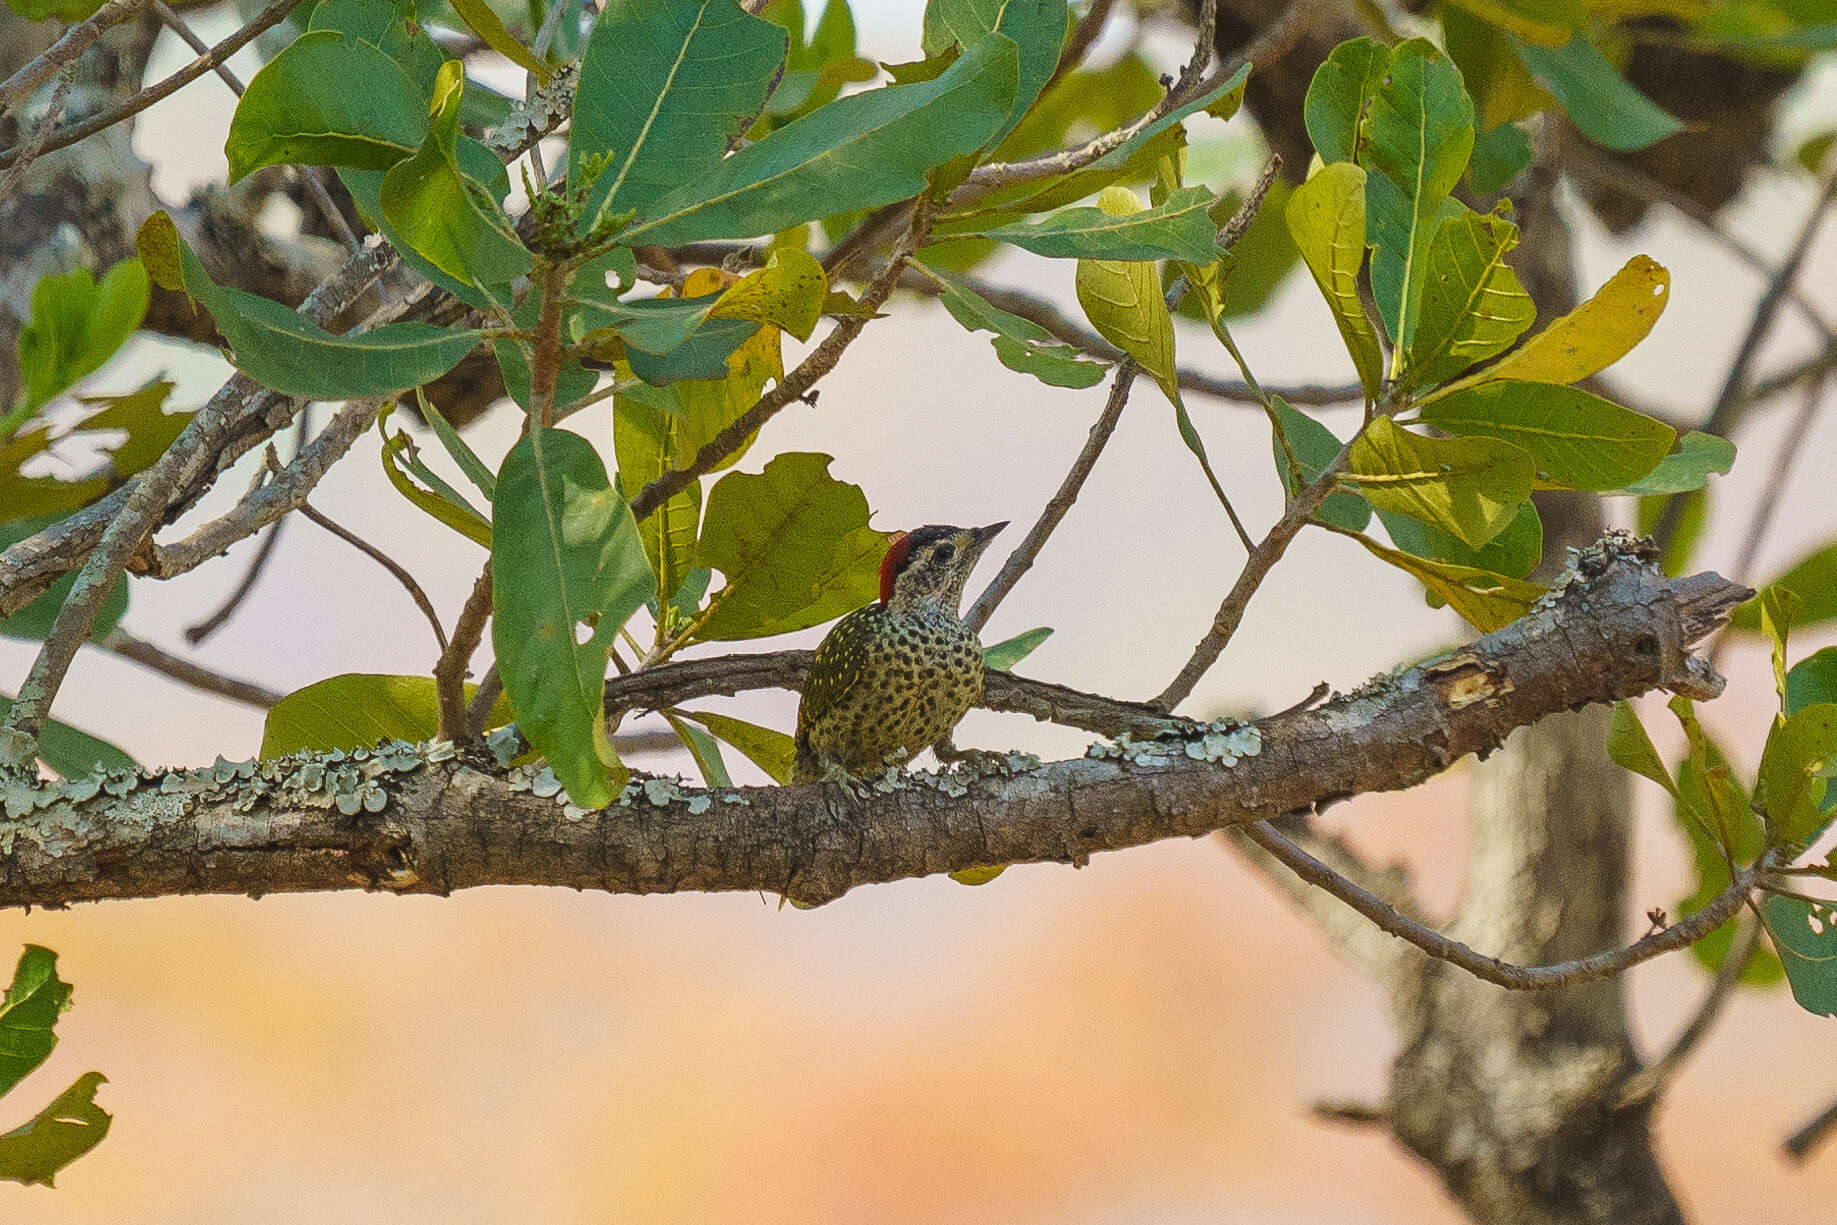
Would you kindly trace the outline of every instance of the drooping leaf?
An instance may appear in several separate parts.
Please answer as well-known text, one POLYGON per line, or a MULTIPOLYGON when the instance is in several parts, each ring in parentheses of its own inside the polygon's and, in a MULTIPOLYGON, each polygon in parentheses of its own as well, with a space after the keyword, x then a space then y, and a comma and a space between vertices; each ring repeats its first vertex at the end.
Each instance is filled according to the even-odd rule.
POLYGON ((958 324, 971 331, 994 332, 993 346, 1004 367, 1031 375, 1054 387, 1086 388, 1102 380, 1108 365, 1083 357, 1079 351, 1033 322, 999 309, 957 279, 928 266, 919 267, 941 286, 940 301, 958 324))
POLYGON ((1018 54, 1011 39, 991 34, 932 82, 885 87, 843 97, 772 133, 654 200, 624 236, 630 240, 663 245, 774 233, 817 218, 910 198, 925 188, 927 174, 952 159, 978 150, 1000 129, 1014 98, 1018 54), (875 167, 872 175, 860 172, 863 165, 875 167))
MULTIPOLYGON (((675 396, 668 392, 641 395, 636 392, 615 397, 614 441, 621 488, 632 495, 669 470, 681 467, 688 461, 679 451, 677 426, 682 422, 675 396)), ((702 495, 701 483, 692 481, 639 524, 640 535, 656 581, 654 590, 659 609, 670 601, 694 568, 702 495)))
POLYGON ((1410 350, 1406 376, 1414 386, 1426 386, 1445 381, 1469 367, 1504 350, 1533 323, 1536 308, 1504 257, 1518 242, 1518 228, 1495 213, 1483 216, 1463 208, 1459 216, 1442 222, 1430 246, 1419 321, 1410 350))
POLYGON ((781 732, 729 716, 709 712, 681 711, 682 716, 697 721, 721 739, 739 750, 781 785, 789 782, 795 759, 795 743, 792 737, 781 732))
POLYGON ((1633 258, 1587 301, 1555 321, 1485 372, 1487 377, 1559 384, 1575 383, 1615 363, 1648 335, 1669 300, 1669 272, 1644 254, 1633 258))
POLYGON ((1051 636, 1053 632, 1052 627, 1039 627, 983 648, 983 660, 985 667, 991 670, 1005 672, 1010 670, 1051 636))
POLYGON ((709 733, 679 717, 673 711, 661 711, 662 715, 692 757, 702 777, 704 786, 711 788, 732 786, 718 743, 709 733))
POLYGON ((1372 96, 1369 131, 1370 142, 1359 160, 1371 172, 1367 184, 1367 239, 1374 247, 1369 277, 1379 310, 1396 347, 1407 351, 1413 340, 1428 263, 1428 250, 1452 191, 1466 169, 1474 138, 1473 110, 1454 64, 1427 40, 1413 38, 1394 49, 1389 67, 1372 96))
POLYGON ((1787 696, 1787 673, 1786 658, 1789 630, 1804 602, 1795 592, 1782 586, 1772 585, 1762 590, 1757 601, 1759 606, 1762 633, 1770 641, 1771 661, 1777 692, 1783 712, 1787 696))
MULTIPOLYGON (((1542 558, 1542 523, 1533 503, 1527 501, 1519 506, 1515 515, 1483 548, 1475 549, 1440 527, 1386 510, 1377 513, 1395 547, 1422 558, 1493 572, 1513 578, 1526 578, 1542 558)), ((1430 604, 1439 606, 1439 598, 1431 594, 1430 604)))
POLYGON ((1609 758, 1624 769, 1647 778, 1663 788, 1674 797, 1678 795, 1678 789, 1631 704, 1624 700, 1614 704, 1606 746, 1609 758))
POLYGON ((494 201, 483 195, 460 170, 456 144, 459 134, 459 111, 465 83, 462 61, 450 60, 441 66, 428 112, 427 136, 414 154, 392 165, 384 175, 379 198, 382 211, 403 241, 442 272, 476 289, 504 284, 531 270, 532 258, 494 201))
POLYGON ((486 0, 447 0, 448 4, 467 26, 491 49, 546 83, 552 75, 551 68, 520 43, 510 32, 486 0))
POLYGON ((1422 422, 1461 436, 1498 438, 1517 445, 1535 457, 1539 481, 1553 487, 1600 491, 1619 488, 1648 474, 1668 452, 1677 435, 1669 425, 1576 388, 1554 384, 1491 380, 1454 393, 1421 408, 1422 422))
MULTIPOLYGON (((64 779, 80 779, 99 770, 136 770, 140 768, 135 759, 115 745, 55 719, 45 721, 38 738, 37 758, 64 779)), ((10 711, 13 698, 0 692, 0 719, 10 711)))
POLYGON ((611 156, 591 188, 582 218, 589 228, 617 211, 644 210, 675 187, 713 168, 763 109, 785 63, 787 35, 771 23, 749 15, 731 0, 617 0, 606 5, 588 41, 575 96, 569 148, 569 174, 577 187, 584 158, 611 156))
POLYGON ((630 508, 612 487, 600 458, 586 440, 565 431, 537 428, 514 446, 498 472, 492 531, 493 645, 505 689, 521 732, 549 763, 574 803, 588 809, 606 806, 623 786, 626 775, 607 734, 602 712, 605 665, 614 635, 653 590, 654 581, 630 508), (581 641, 582 625, 592 626, 591 638, 581 641))
POLYGON ((1669 453, 1645 476, 1627 486, 1625 492, 1642 496, 1679 494, 1704 489, 1711 474, 1726 474, 1732 466, 1735 455, 1735 446, 1726 439, 1698 431, 1690 431, 1679 437, 1677 449, 1669 453))
POLYGON ((95 1071, 81 1075, 68 1089, 31 1120, 0 1137, 0 1178, 30 1185, 54 1186, 54 1177, 60 1170, 94 1148, 107 1134, 113 1118, 93 1102, 97 1087, 107 1079, 95 1071))
POLYGON ((1358 276, 1365 259, 1367 206, 1365 197, 1366 171, 1349 162, 1336 162, 1325 167, 1290 195, 1285 211, 1288 228, 1321 293, 1326 300, 1368 398, 1377 398, 1383 375, 1380 345, 1358 294, 1358 276))
POLYGON ((489 503, 495 492, 495 477, 471 447, 441 413, 421 389, 417 388, 417 400, 423 419, 462 472, 489 503))
POLYGON ((757 475, 730 472, 709 493, 697 555, 697 565, 722 572, 726 585, 711 598, 711 612, 697 635, 702 640, 724 641, 767 636, 819 624, 869 602, 878 595, 878 568, 889 537, 868 526, 869 511, 863 491, 828 474, 830 456, 795 452, 778 455, 757 475))
POLYGON ((54 1029, 60 1014, 67 1008, 73 987, 58 977, 56 967, 57 954, 48 948, 27 944, 19 960, 11 983, 0 1003, 0 1096, 5 1094, 46 1059, 58 1041, 54 1029))
MULTIPOLYGON (((1293 407, 1280 397, 1272 397, 1272 403, 1288 444, 1300 469, 1299 483, 1289 469, 1287 453, 1272 429, 1272 449, 1278 474, 1290 496, 1299 492, 1303 482, 1312 484, 1338 455, 1344 444, 1323 424, 1293 407)), ((1316 520, 1354 532, 1363 531, 1370 521, 1372 506, 1356 492, 1341 490, 1330 495, 1315 516, 1316 520)))
POLYGON ((24 385, 23 409, 29 414, 108 361, 141 323, 149 301, 149 280, 139 259, 128 258, 113 265, 98 284, 86 268, 41 278, 32 290, 30 318, 19 327, 17 346, 19 371, 24 385))
MULTIPOLYGON (((1101 335, 1135 359, 1173 401, 1178 398, 1172 320, 1164 298, 1156 265, 1148 261, 1080 260, 1075 278, 1076 293, 1087 318, 1101 335)), ((1129 188, 1106 188, 1099 196, 1099 207, 1112 216, 1125 216, 1143 211, 1145 206, 1129 188)))
MULTIPOLYGON (((367 749, 388 741, 423 742, 438 736, 439 713, 435 681, 431 676, 347 673, 316 682, 287 695, 266 714, 260 757, 271 758, 298 752, 367 749)), ((492 713, 491 727, 510 722, 510 706, 501 698, 492 713)), ((468 703, 478 687, 469 683, 464 687, 468 703)))
POLYGON ((1683 125, 1627 82, 1585 36, 1578 33, 1563 47, 1555 48, 1520 42, 1516 50, 1535 80, 1557 98, 1567 115, 1589 139, 1609 149, 1625 152, 1647 147, 1679 131, 1683 125))
POLYGON ((1213 258, 1213 240, 1216 228, 1208 213, 1217 198, 1200 186, 1176 190, 1164 203, 1140 212, 1113 214, 1100 207, 1078 207, 1057 212, 1036 224, 1012 224, 961 236, 978 236, 1004 242, 1046 257, 1127 260, 1173 259, 1205 264, 1213 258))
POLYGON ((1830 906, 1793 897, 1774 895, 1766 897, 1762 907, 1795 999, 1804 1009, 1817 1015, 1837 1016, 1837 915, 1830 906))
POLYGON ((1450 563, 1433 561, 1381 545, 1367 536, 1357 533, 1354 538, 1375 556, 1414 576, 1465 620, 1483 633, 1489 633, 1504 627, 1524 614, 1545 591, 1540 585, 1502 575, 1450 563))
POLYGON ((1377 417, 1354 442, 1348 467, 1358 489, 1376 509, 1394 511, 1443 528, 1474 548, 1482 548, 1512 521, 1519 505, 1528 499, 1535 466, 1531 455, 1515 445, 1491 438, 1429 438, 1397 427, 1386 417, 1377 417))
POLYGON ((349 40, 337 30, 323 29, 297 37, 250 79, 233 116, 225 146, 231 184, 263 166, 297 163, 381 171, 414 154, 428 134, 428 101, 405 70, 373 42, 349 40))
POLYGON ((136 241, 140 256, 155 284, 184 292, 210 313, 231 347, 236 365, 259 383, 285 395, 318 400, 384 396, 434 380, 452 368, 479 342, 479 331, 448 329, 413 321, 391 323, 357 335, 335 336, 292 309, 254 294, 215 284, 165 212, 154 212, 141 227, 136 241))
POLYGON ((1758 775, 1758 797, 1764 806, 1775 845, 1797 847, 1815 836, 1831 817, 1823 802, 1833 758, 1837 756, 1837 704, 1818 703, 1805 706, 1773 725, 1764 748, 1758 775))
POLYGON ((392 435, 386 430, 386 414, 378 420, 378 431, 382 438, 381 460, 387 479, 402 496, 435 519, 486 548, 491 546, 491 523, 457 491, 423 463, 411 438, 406 432, 398 431, 392 435))

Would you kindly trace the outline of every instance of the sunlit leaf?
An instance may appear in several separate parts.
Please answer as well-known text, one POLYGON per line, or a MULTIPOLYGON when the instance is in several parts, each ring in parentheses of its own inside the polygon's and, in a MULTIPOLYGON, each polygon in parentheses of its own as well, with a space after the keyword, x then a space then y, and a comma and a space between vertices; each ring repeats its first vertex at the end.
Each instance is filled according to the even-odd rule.
POLYGON ((1419 387, 1439 383, 1504 350, 1533 323, 1535 308, 1504 256, 1518 244, 1518 228, 1500 216, 1478 214, 1463 208, 1459 216, 1441 222, 1430 246, 1420 315, 1406 367, 1408 380, 1419 387))
POLYGON ((1690 431, 1679 437, 1677 449, 1669 453, 1646 475, 1625 488, 1625 492, 1642 496, 1679 494, 1704 489, 1711 474, 1726 474, 1732 466, 1735 456, 1735 445, 1723 438, 1698 431, 1690 431))
POLYGON ((700 723, 716 736, 737 748, 780 785, 790 782, 795 757, 795 743, 792 737, 784 733, 729 716, 708 712, 684 710, 679 713, 700 723))
MULTIPOLYGON (((259 756, 270 758, 303 751, 355 750, 390 741, 423 742, 438 736, 439 713, 435 681, 431 676, 347 673, 316 682, 288 694, 267 713, 259 756)), ((490 715, 489 727, 500 726, 510 721, 510 708, 502 696, 490 715)), ((469 703, 478 686, 468 683, 464 690, 469 703)))
POLYGON ((1365 535, 1358 534, 1353 537, 1374 555, 1414 576, 1465 620, 1485 634, 1501 628, 1522 616, 1546 590, 1533 583, 1459 565, 1433 561, 1383 546, 1365 535))
POLYGON ((370 41, 349 41, 339 31, 327 29, 302 34, 252 76, 233 116, 225 147, 231 184, 263 166, 299 163, 382 171, 417 151, 428 133, 428 106, 422 91, 398 63, 370 41))
POLYGON ((1515 445, 1491 438, 1432 438, 1408 432, 1381 415, 1372 422, 1353 444, 1348 467, 1358 489, 1375 508, 1394 511, 1446 529, 1474 548, 1482 547, 1505 528, 1530 493, 1535 463, 1530 454, 1515 445))
MULTIPOLYGON (((1080 260, 1075 278, 1076 293, 1087 318, 1101 335, 1136 360, 1172 400, 1178 397, 1174 352, 1174 331, 1155 264, 1146 261, 1080 260)), ((1138 196, 1124 187, 1106 188, 1099 196, 1100 209, 1113 216, 1127 216, 1145 209, 1138 196)))
POLYGON ((59 1016, 68 1006, 73 987, 58 977, 55 951, 28 943, 20 957, 12 982, 0 1003, 0 1096, 5 1094, 46 1059, 58 1041, 54 1029, 59 1016))
POLYGON ((1668 452, 1677 435, 1669 425, 1576 388, 1544 383, 1490 380, 1423 406, 1422 422, 1461 436, 1499 438, 1521 447, 1535 457, 1539 481, 1554 487, 1601 491, 1619 488, 1648 474, 1668 452))
POLYGON ((1830 763, 1837 754, 1837 704, 1819 703, 1803 707, 1773 725, 1764 748, 1758 775, 1758 797, 1764 806, 1773 840, 1777 844, 1795 848, 1811 839, 1828 821, 1830 815, 1823 805, 1830 763))
POLYGON ((1383 375, 1380 345, 1358 293, 1358 276, 1366 255, 1366 171, 1349 162, 1336 162, 1325 167, 1292 193, 1284 210, 1288 228, 1321 293, 1326 300, 1368 398, 1377 398, 1383 375))
POLYGON ((1053 632, 1052 627, 1039 627, 983 648, 983 660, 985 667, 991 670, 1005 672, 1010 670, 1051 636, 1053 632))
POLYGON ((149 279, 139 259, 128 258, 113 265, 98 284, 86 268, 42 277, 32 289, 30 317, 19 328, 17 346, 19 371, 24 384, 23 406, 28 414, 106 363, 141 323, 149 301, 149 279))
POLYGON ((1633 258, 1588 300, 1569 313, 1556 320, 1485 372, 1486 377, 1558 384, 1575 383, 1615 363, 1648 335, 1669 300, 1669 272, 1650 258, 1640 254, 1633 258))

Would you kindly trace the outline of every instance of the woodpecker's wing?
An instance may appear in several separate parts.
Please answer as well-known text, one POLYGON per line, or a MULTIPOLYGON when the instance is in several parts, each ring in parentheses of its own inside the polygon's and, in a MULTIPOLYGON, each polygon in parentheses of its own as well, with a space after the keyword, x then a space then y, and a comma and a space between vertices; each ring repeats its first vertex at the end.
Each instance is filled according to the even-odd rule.
POLYGON ((832 710, 863 675, 880 620, 885 615, 881 604, 873 603, 851 613, 838 622, 817 648, 812 667, 803 688, 798 720, 800 733, 832 710))

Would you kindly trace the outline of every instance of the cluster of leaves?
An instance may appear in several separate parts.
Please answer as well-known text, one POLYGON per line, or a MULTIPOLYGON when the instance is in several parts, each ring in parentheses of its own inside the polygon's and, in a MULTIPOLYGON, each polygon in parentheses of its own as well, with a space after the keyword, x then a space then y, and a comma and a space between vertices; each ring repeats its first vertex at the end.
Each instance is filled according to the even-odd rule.
MULTIPOLYGON (((43 277, 34 288, 29 317, 21 327, 16 347, 22 385, 18 399, 0 418, 0 548, 15 544, 101 497, 156 461, 190 420, 190 413, 166 411, 173 384, 159 377, 126 394, 79 395, 67 406, 60 400, 112 359, 140 324, 148 306, 149 280, 139 260, 130 258, 109 268, 98 281, 87 268, 43 277)), ((53 720, 40 735, 40 759, 63 775, 79 777, 97 767, 118 768, 135 764, 120 748, 53 720)), ((23 608, 0 619, 0 636, 36 641, 48 633, 75 579, 68 575, 23 608)), ((106 597, 91 635, 98 640, 108 636, 127 611, 128 592, 125 578, 106 597)), ((10 698, 0 693, 0 713, 10 706, 10 698)))
MULTIPOLYGON (((1766 860, 1760 911, 1775 952, 1758 951, 1741 969, 1743 981, 1760 985, 1786 976, 1797 1002, 1813 1013, 1837 1016, 1837 906, 1794 888, 1797 878, 1837 881, 1837 862, 1792 866, 1837 820, 1837 791, 1828 784, 1837 774, 1837 648, 1824 648, 1787 667, 1787 634, 1803 605, 1797 593, 1775 584, 1751 604, 1770 643, 1780 708, 1771 725, 1755 778, 1748 786, 1739 781, 1722 750, 1698 723, 1688 698, 1673 698, 1669 706, 1685 733, 1687 752, 1670 772, 1629 704, 1617 705, 1608 743, 1609 755, 1620 765, 1661 785, 1672 798, 1674 815, 1693 848, 1698 884, 1680 908, 1693 911, 1730 886, 1739 866, 1766 860)), ((1734 921, 1694 947, 1698 957, 1713 968, 1730 954, 1734 921)))
MULTIPOLYGON (((94 1102, 96 1090, 106 1079, 101 1073, 87 1072, 26 1123, 0 1135, 0 1178, 31 1185, 53 1186, 55 1174, 99 1144, 111 1127, 112 1117, 94 1102)), ((69 1007, 73 987, 57 977, 55 952, 37 945, 27 945, 18 963, 12 983, 0 1001, 0 1097, 8 1093, 48 1057, 58 1041, 54 1028, 61 1013, 69 1007)))

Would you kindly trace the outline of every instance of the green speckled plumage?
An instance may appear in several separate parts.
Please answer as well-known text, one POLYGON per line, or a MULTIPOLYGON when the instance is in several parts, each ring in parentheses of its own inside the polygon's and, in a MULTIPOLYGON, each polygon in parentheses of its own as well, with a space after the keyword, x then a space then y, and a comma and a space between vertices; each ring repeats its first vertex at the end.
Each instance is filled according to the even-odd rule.
POLYGON ((912 557, 894 557, 888 598, 854 611, 836 624, 819 646, 801 696, 792 782, 815 782, 838 770, 850 776, 872 775, 890 764, 903 765, 920 752, 943 740, 982 695, 984 672, 980 642, 956 612, 963 586, 993 529, 924 528, 914 533, 912 557))

